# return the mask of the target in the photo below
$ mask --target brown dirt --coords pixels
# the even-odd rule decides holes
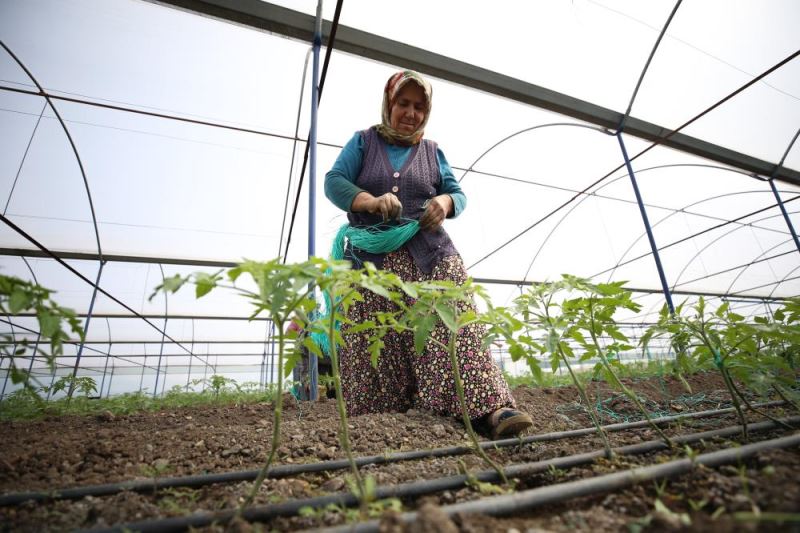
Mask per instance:
[[[268,458],[272,425],[270,404],[235,406],[208,406],[120,416],[64,417],[0,423],[4,446],[0,464],[0,492],[46,490],[135,479],[256,469]],[[402,502],[404,510],[420,510],[420,521],[404,530],[492,532],[680,530],[697,531],[800,531],[800,523],[745,522],[733,512],[796,513],[800,512],[800,449],[767,452],[744,464],[711,469],[703,468],[659,486],[645,483],[616,493],[577,499],[501,519],[484,515],[445,517],[437,507],[483,496],[470,487]],[[154,494],[123,492],[116,495],[0,508],[0,531],[58,531],[88,528],[234,507],[249,490],[249,482],[190,489],[170,489]],[[404,414],[358,416],[349,421],[354,453],[364,455],[466,444],[466,433],[458,421],[412,410]],[[338,442],[335,402],[289,404],[285,411],[277,464],[303,463],[344,457]],[[699,374],[689,378],[694,394],[689,397],[678,381],[668,378],[626,382],[645,398],[650,411],[678,413],[727,406],[723,384],[715,374]],[[519,388],[513,391],[520,407],[528,411],[536,422],[531,434],[586,427],[591,424],[573,388]],[[380,484],[394,484],[455,474],[465,467],[475,472],[486,468],[475,456],[459,456],[373,466],[362,469]],[[344,470],[284,479],[267,479],[255,502],[262,505],[347,490]],[[603,474],[613,470],[668,460],[680,454],[661,453],[597,462],[591,466],[542,474],[518,481],[518,490]],[[506,464],[534,461],[601,448],[595,435],[580,438],[531,444],[491,452],[494,458]],[[589,385],[590,394],[603,408],[604,423],[638,419],[633,405],[599,381]],[[345,523],[343,511],[332,509],[306,518],[277,519],[268,524],[254,524],[256,530],[296,530]],[[736,424],[732,416],[685,422],[668,430],[671,435]],[[612,446],[655,438],[651,429],[611,433]],[[405,528],[387,511],[382,530],[401,531]],[[731,445],[714,441],[695,446],[701,452]],[[660,499],[672,513],[656,512],[655,500]],[[692,524],[681,523],[680,513],[686,513]],[[775,432],[754,437],[760,439],[785,433]],[[253,528],[240,524],[241,531]]]

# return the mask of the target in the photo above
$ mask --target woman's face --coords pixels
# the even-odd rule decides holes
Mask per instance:
[[[427,105],[423,89],[417,83],[411,82],[407,82],[399,91],[390,112],[390,126],[399,133],[406,134],[411,134],[415,132],[422,123],[425,117]]]

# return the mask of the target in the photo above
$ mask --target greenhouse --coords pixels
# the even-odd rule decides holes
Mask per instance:
[[[710,530],[714,519],[732,526],[800,523],[800,486],[790,474],[800,465],[796,416],[800,398],[800,5],[791,1],[416,2],[398,4],[363,0],[6,0],[0,4],[0,229],[4,345],[0,364],[0,422],[14,436],[1,469],[0,514],[11,530],[220,530],[246,518],[270,531],[331,527],[377,531],[392,514],[399,529],[421,521],[449,521],[454,530],[612,530],[663,525]],[[284,358],[295,338],[285,333],[293,318],[319,315],[301,302],[282,316],[271,306],[279,289],[253,274],[254,268],[309,289],[308,300],[324,307],[322,270],[348,216],[327,198],[324,178],[358,130],[380,123],[385,80],[398,70],[416,70],[431,83],[427,138],[436,142],[468,202],[462,213],[443,222],[477,291],[476,317],[452,316],[454,338],[472,320],[486,322],[493,360],[510,384],[526,383],[513,395],[533,419],[533,429],[488,457],[461,420],[435,416],[422,408],[386,423],[376,414],[350,418],[354,454],[333,401],[305,402]],[[586,463],[557,463],[544,447],[550,436],[584,428],[592,441],[569,452],[604,451],[591,461],[642,452],[613,451],[655,439],[666,458],[705,452],[695,431],[744,427],[719,434],[743,447],[720,444],[698,460],[710,468],[728,464],[751,480],[745,502],[703,492],[693,504],[675,499],[685,481],[616,503],[593,487],[602,482]],[[444,465],[421,462],[406,473],[382,466],[377,457],[462,446]],[[691,466],[650,473],[660,459],[638,457],[602,473],[623,476],[623,469],[640,467],[637,479],[673,479]],[[108,444],[126,419],[139,430],[155,432],[124,453]],[[67,435],[81,424],[54,414],[75,397],[91,424],[85,442]],[[137,425],[134,413],[121,413],[101,402],[136,402],[172,420]],[[411,290],[379,274],[358,273],[362,291]],[[713,424],[668,426],[670,417],[727,409]],[[196,412],[154,403],[194,394],[212,398]],[[326,401],[315,355],[309,357],[309,396]],[[544,489],[574,482],[578,506],[548,497]],[[83,446],[51,465],[43,459],[50,447]],[[417,331],[423,342],[433,326],[418,318],[395,325]],[[770,481],[755,477],[775,453],[782,465]],[[641,436],[619,437],[613,424],[642,424]],[[65,440],[32,436],[24,424],[39,424]],[[35,406],[36,422],[15,419],[19,405]],[[353,473],[302,468],[330,460]],[[414,306],[424,306],[426,286],[405,293]],[[432,295],[430,313],[448,325],[448,314]],[[572,324],[550,320],[548,297]],[[630,387],[651,378],[657,398]],[[433,478],[466,476],[435,492]],[[219,404],[219,396],[235,392],[252,399]],[[315,331],[334,344],[333,320]],[[239,483],[206,495],[206,483]],[[593,523],[592,508],[618,509]],[[179,480],[203,475],[222,477],[193,484]],[[46,491],[76,490],[75,496],[43,496]],[[507,523],[463,515],[514,517]],[[646,378],[624,368],[658,369]],[[222,418],[249,428],[224,430]],[[37,308],[38,287],[51,291]]]

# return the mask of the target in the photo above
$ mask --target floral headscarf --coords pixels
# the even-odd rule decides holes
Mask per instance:
[[[422,139],[432,105],[432,88],[429,82],[418,73],[410,70],[403,70],[392,75],[387,82],[384,91],[382,107],[382,123],[376,126],[377,131],[386,142],[405,146],[417,144]],[[422,88],[427,102],[425,116],[422,122],[415,132],[407,135],[399,132],[391,127],[390,116],[392,107],[401,88],[408,82],[414,82]]]

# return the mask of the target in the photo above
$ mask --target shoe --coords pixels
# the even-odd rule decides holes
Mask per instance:
[[[528,414],[512,408],[500,408],[491,413],[488,417],[487,422],[490,429],[492,439],[497,440],[503,438],[515,437],[533,425],[533,421]]]

